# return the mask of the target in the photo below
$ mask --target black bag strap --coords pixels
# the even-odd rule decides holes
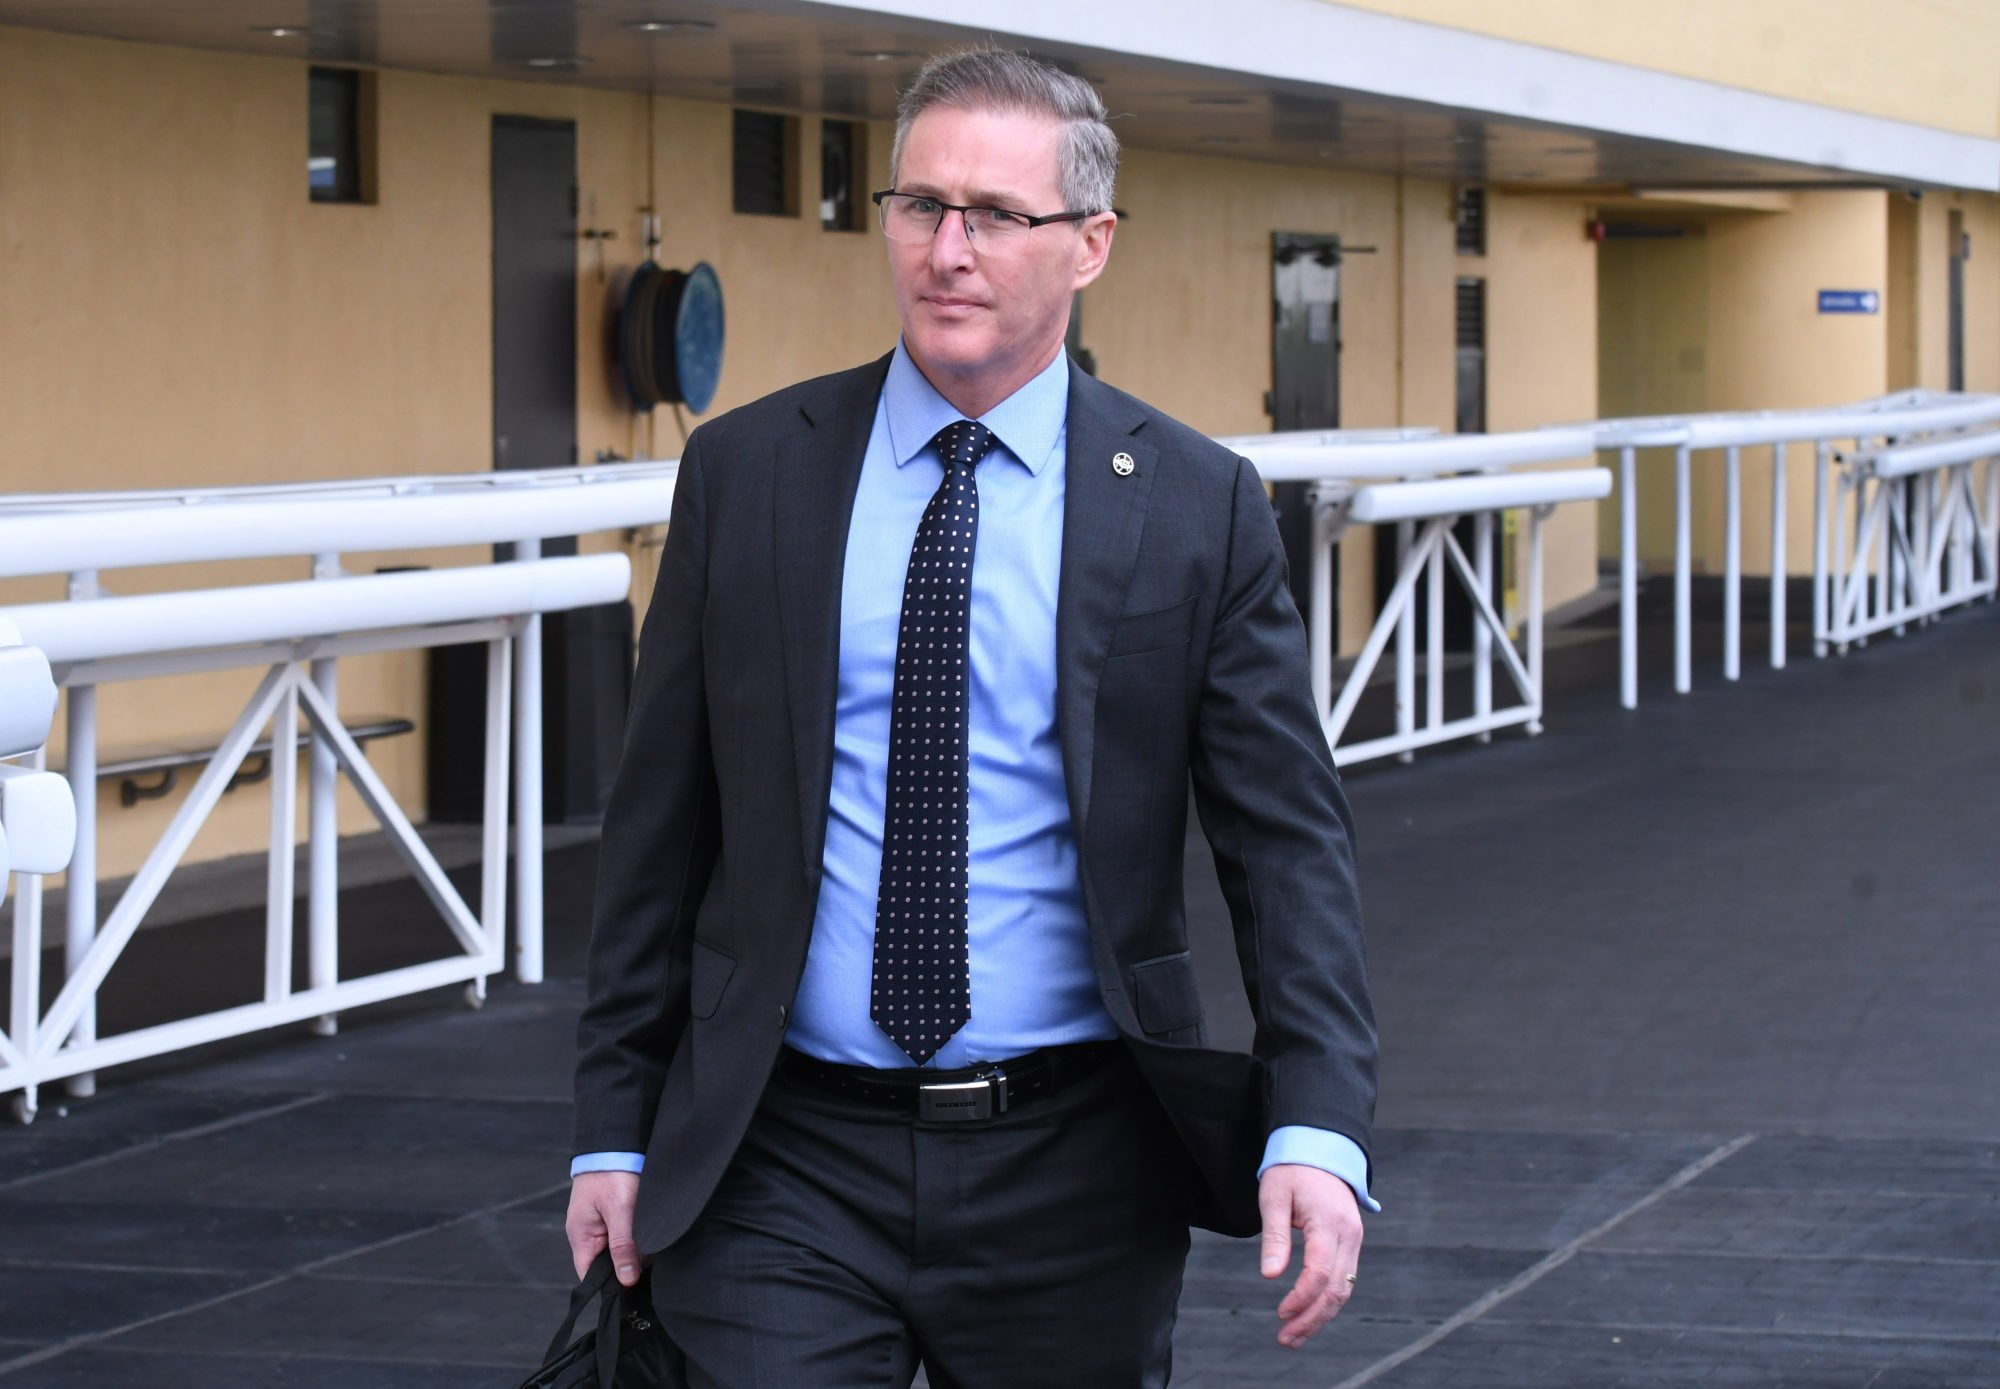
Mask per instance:
[[[632,1291],[614,1281],[606,1289],[600,1303],[598,1328],[594,1346],[599,1389],[614,1389],[625,1313]]]
[[[551,1342],[544,1361],[553,1361],[566,1349],[583,1310],[592,1300],[605,1292],[606,1286],[614,1281],[615,1271],[608,1250],[601,1252],[571,1294],[568,1313]],[[619,1299],[614,1296],[603,1296],[603,1307],[600,1311],[600,1330],[603,1323],[605,1310],[615,1307]],[[606,1378],[601,1381],[608,1388],[611,1381]]]

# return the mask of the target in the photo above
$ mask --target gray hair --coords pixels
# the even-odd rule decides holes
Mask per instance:
[[[992,48],[968,48],[935,55],[926,61],[900,99],[891,158],[891,183],[895,181],[905,138],[916,118],[934,105],[967,110],[995,110],[1049,116],[1062,124],[1059,148],[1059,184],[1066,211],[1100,213],[1112,208],[1119,157],[1119,141],[1108,125],[1108,112],[1090,83],[1024,53]]]

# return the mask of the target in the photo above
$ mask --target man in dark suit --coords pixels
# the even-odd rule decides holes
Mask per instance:
[[[1116,145],[1089,85],[1018,54],[976,50],[931,60],[902,102],[889,190],[877,196],[904,332],[889,359],[786,390],[706,424],[689,439],[640,657],[625,754],[606,821],[579,1071],[569,1240],[580,1272],[607,1245],[626,1283],[651,1254],[654,1302],[696,1385],[907,1385],[921,1361],[935,1386],[1164,1384],[1190,1223],[1263,1238],[1262,1272],[1279,1278],[1302,1231],[1303,1267],[1279,1306],[1279,1341],[1297,1347],[1339,1310],[1356,1282],[1374,1090],[1374,1045],[1346,807],[1308,690],[1304,643],[1267,497],[1247,461],[1072,367],[1062,349],[1072,295],[1101,273],[1113,242]],[[1207,1049],[1180,892],[1189,780],[1229,905],[1257,1030],[1253,1057]]]

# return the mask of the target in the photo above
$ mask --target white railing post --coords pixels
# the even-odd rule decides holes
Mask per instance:
[[[1448,533],[1452,518],[1448,518],[1428,552],[1425,578],[1426,594],[1426,726],[1433,730],[1442,726],[1444,719],[1444,582],[1445,567],[1443,534]]]
[[[1678,693],[1687,694],[1691,688],[1691,576],[1692,554],[1691,519],[1691,465],[1689,444],[1677,446],[1675,461],[1675,688]]]
[[[1484,721],[1490,718],[1493,706],[1492,685],[1493,635],[1488,625],[1475,617],[1473,624],[1473,686],[1475,718]],[[1490,596],[1492,589],[1494,511],[1480,511],[1474,515],[1474,566],[1476,582],[1480,594]],[[1491,731],[1482,731],[1476,736],[1481,743],[1491,742]]]
[[[1788,444],[1779,442],[1771,444],[1772,480],[1772,521],[1770,621],[1770,664],[1773,669],[1782,669],[1786,666],[1787,646],[1787,493],[1788,481],[1787,456]]]
[[[1638,702],[1638,627],[1636,446],[1626,445],[1620,451],[1620,699],[1624,709],[1636,709]]]
[[[1396,648],[1396,724],[1398,737],[1408,737],[1415,729],[1415,595],[1413,591],[1410,600],[1404,607],[1395,632]],[[1413,522],[1398,522],[1396,529],[1397,556],[1399,572],[1406,566],[1414,540]],[[1406,751],[1399,754],[1399,760],[1406,763],[1412,760],[1413,753]]]
[[[1733,444],[1727,447],[1725,455],[1725,562],[1724,601],[1724,678],[1732,682],[1740,678],[1741,648],[1741,471],[1740,447]]]
[[[1827,633],[1830,589],[1833,581],[1830,565],[1830,537],[1833,500],[1828,484],[1831,441],[1822,439],[1814,442],[1814,496],[1813,653],[1816,658],[1824,658],[1828,651]]]
[[[516,918],[515,971],[518,982],[533,984],[544,980],[542,869],[543,831],[542,620],[538,613],[528,614],[516,643],[515,691],[516,713],[514,818],[515,822]],[[517,560],[532,560],[540,557],[539,539],[517,542],[514,553]]]
[[[475,1001],[483,1000],[489,975],[505,969],[509,776],[509,751],[513,734],[510,696],[515,637],[511,635],[489,642],[486,701],[485,781],[483,785],[481,917],[488,945],[488,974],[471,984]]]
[[[1318,718],[1324,719],[1331,708],[1336,625],[1333,608],[1335,545],[1342,530],[1338,497],[1317,486],[1308,491],[1312,540],[1308,624],[1310,675]]]
[[[67,776],[76,808],[76,841],[66,878],[65,978],[75,975],[96,937],[98,922],[97,863],[97,706],[95,685],[79,684],[69,687],[66,704]],[[69,576],[66,596],[73,602],[91,601],[100,595],[96,570],[77,570]],[[81,1011],[67,1042],[76,1045],[88,1044],[96,1037],[96,1012],[94,1000]],[[68,1078],[65,1092],[78,1099],[93,1096],[96,1090],[94,1073],[84,1072]]]
[[[287,667],[287,685],[272,717],[269,761],[270,831],[267,865],[265,977],[264,999],[267,1004],[280,1004],[292,993],[297,806],[298,707],[296,685],[300,672],[296,665]]]
[[[23,876],[16,889],[12,937],[11,990],[8,1034],[18,1052],[25,1058],[35,1054],[40,1013],[44,881],[40,875]],[[13,1101],[14,1118],[22,1124],[33,1123],[38,1108],[39,1088],[31,1079]],[[26,765],[39,771],[45,766],[45,753],[38,751]],[[4,898],[6,882],[5,872],[0,872],[0,898]]]
[[[338,982],[338,762],[328,739],[315,737],[311,742],[308,799],[308,980],[311,990],[329,989]],[[309,666],[312,684],[330,709],[338,710],[338,665],[333,657],[314,659]],[[322,553],[313,558],[313,576],[316,581],[338,580],[342,574],[338,554]],[[338,1032],[338,1016],[328,1013],[314,1018],[308,1026],[316,1035],[331,1036]]]
[[[1550,506],[1538,505],[1529,508],[1529,536],[1528,593],[1529,621],[1527,635],[1527,665],[1532,693],[1533,716],[1525,727],[1529,735],[1538,735],[1543,731],[1542,716],[1544,701],[1543,611],[1544,571],[1544,522],[1554,509]]]

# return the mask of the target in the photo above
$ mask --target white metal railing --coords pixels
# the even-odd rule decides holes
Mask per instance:
[[[1267,482],[1308,482],[1313,519],[1307,624],[1313,688],[1324,731],[1339,766],[1392,754],[1407,759],[1417,748],[1521,725],[1531,734],[1541,731],[1543,523],[1556,505],[1608,495],[1610,474],[1595,468],[1515,473],[1512,468],[1588,459],[1596,441],[1588,428],[1449,436],[1411,431],[1364,431],[1229,437],[1220,441],[1251,460]],[[1332,684],[1336,664],[1333,577],[1337,543],[1353,523],[1375,524],[1397,544],[1398,578],[1336,697]],[[1527,510],[1529,591],[1520,649],[1491,599],[1496,518],[1513,509]],[[1443,607],[1448,585],[1463,588],[1473,606],[1472,713],[1459,719],[1445,717]],[[1396,732],[1358,742],[1342,742],[1356,707],[1392,638],[1395,644]],[[1426,626],[1424,718],[1417,718],[1417,615],[1420,590]],[[1496,654],[1519,702],[1496,707],[1493,696]],[[1474,553],[1469,559],[1452,534],[1455,523],[1469,516],[1474,529]]]
[[[328,1033],[342,1008],[461,980],[476,994],[503,965],[507,782],[513,777],[515,972],[526,983],[541,979],[540,613],[622,597],[630,582],[623,555],[541,560],[544,538],[665,522],[678,465],[671,461],[576,469],[160,492],[0,496],[0,578],[65,573],[68,601],[0,609],[0,639],[20,633],[47,655],[0,660],[33,661],[65,692],[75,849],[69,868],[64,987],[47,1013],[40,1011],[41,879],[24,875],[16,904],[11,1033],[0,1035],[0,1092],[21,1089],[20,1111],[32,1115],[37,1085],[59,1078],[86,1094],[94,1068],[283,1022],[312,1019]],[[1671,446],[1676,456],[1676,688],[1689,688],[1692,455],[1714,451],[1726,466],[1725,674],[1740,671],[1741,451],[1773,450],[1773,666],[1783,665],[1786,448],[1810,444],[1816,456],[1815,639],[1840,645],[1994,591],[2000,564],[2000,433],[1962,442],[1949,432],[2000,423],[2000,399],[1903,392],[1832,411],[1602,421],[1509,434],[1450,436],[1415,428],[1224,437],[1270,481],[1308,483],[1313,537],[1308,618],[1312,682],[1329,745],[1341,765],[1510,727],[1541,730],[1544,523],[1557,505],[1606,497],[1611,476],[1600,467],[1544,468],[1617,450],[1622,478],[1621,697],[1636,705],[1636,449]],[[265,724],[271,725],[273,783],[264,1000],[246,1007],[102,1040],[95,1035],[94,993]],[[486,810],[480,911],[462,902],[339,720],[336,677],[341,656],[467,642],[489,643]],[[97,685],[161,675],[263,665],[267,673],[121,901],[99,929],[96,875]],[[335,784],[344,770],[458,938],[461,955],[359,980],[337,977]],[[1397,578],[1338,692],[1333,605],[1335,546],[1349,525],[1370,524],[1397,547]],[[195,592],[109,597],[97,576],[109,568],[310,555],[311,579]],[[510,542],[512,563],[356,577],[341,570],[342,553]],[[299,718],[309,724],[307,987],[292,990],[292,853]],[[1473,609],[1472,714],[1445,717],[1442,603],[1449,584],[1463,588]],[[1527,589],[1519,644],[1491,600],[1497,518],[1525,510]],[[1394,642],[1396,730],[1361,742],[1343,742],[1359,699]],[[42,762],[36,751],[28,768],[0,768],[0,810],[31,805],[30,775]],[[1415,635],[1420,602],[1429,631],[1421,663]],[[29,747],[8,721],[14,702],[0,710],[0,732]],[[1473,530],[1470,555],[1452,532],[1467,517]],[[1516,700],[1495,701],[1496,663]],[[61,812],[35,815],[60,829]]]
[[[48,1011],[40,1009],[40,879],[25,879],[16,905],[11,1026],[0,1060],[0,1092],[19,1090],[17,1113],[32,1118],[39,1085],[66,1078],[73,1094],[89,1094],[95,1068],[307,1018],[329,1033],[339,1010],[461,981],[477,999],[488,977],[504,968],[508,779],[512,772],[515,812],[515,972],[528,983],[542,977],[539,614],[623,598],[630,586],[623,553],[541,560],[543,538],[665,521],[677,468],[672,462],[526,473],[140,494],[123,506],[117,493],[0,498],[0,578],[65,572],[69,601],[0,608],[0,616],[46,653],[54,684],[63,687],[76,832],[68,879],[64,985]],[[266,724],[273,742],[265,997],[255,1004],[101,1039],[96,1036],[95,993]],[[466,906],[337,716],[338,659],[346,655],[473,642],[488,643],[485,823],[479,912]],[[268,672],[101,929],[96,878],[96,687],[107,682],[257,665]],[[459,955],[372,976],[340,979],[338,969],[336,776],[344,771],[455,934]],[[110,597],[97,578],[105,569],[291,555],[312,557],[310,581]],[[516,559],[506,564],[359,576],[341,570],[341,553],[512,542]],[[299,718],[312,729],[308,779],[307,987],[292,989],[293,881]]]
[[[62,871],[68,864],[73,846],[75,814],[67,783],[59,777],[11,760],[40,754],[55,711],[57,692],[45,653],[22,643],[20,631],[13,623],[0,618],[0,902],[6,898],[10,873],[43,875]],[[12,1060],[10,1040],[0,1035],[0,1066]]]
[[[1842,652],[1877,632],[1930,622],[1947,609],[2000,593],[2000,433],[1990,432],[1921,443],[1866,448],[1835,454],[1841,469],[1827,520],[1830,566],[1815,582],[1826,587],[1816,606],[1815,644]]]
[[[1834,499],[1828,473],[1838,444],[1857,448],[2000,423],[2000,396],[1968,396],[1909,390],[1828,410],[1691,415],[1605,420],[1591,425],[1598,449],[1619,454],[1621,658],[1620,697],[1625,708],[1637,707],[1637,450],[1652,447],[1674,448],[1674,688],[1682,694],[1692,689],[1692,465],[1697,452],[1721,458],[1724,471],[1724,679],[1740,679],[1742,616],[1742,469],[1745,450],[1768,449],[1771,472],[1769,659],[1773,670],[1786,665],[1786,601],[1789,449],[1811,448],[1816,465],[1813,573],[1815,654],[1825,654]]]

